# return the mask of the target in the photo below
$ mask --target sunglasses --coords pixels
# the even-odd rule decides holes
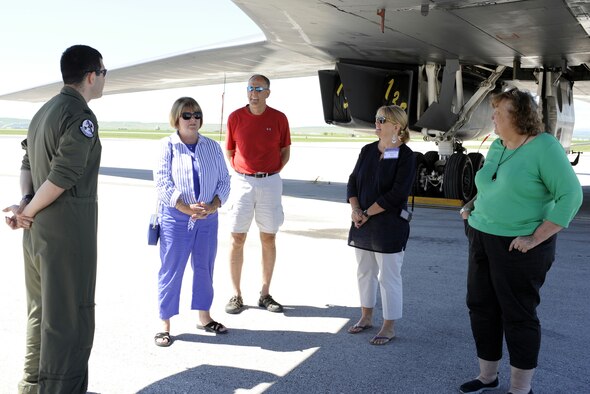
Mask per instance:
[[[256,91],[256,92],[260,93],[264,91],[269,90],[269,88],[267,87],[261,87],[247,86],[247,91],[250,92]]]
[[[387,122],[389,120],[386,117],[382,116],[376,116],[375,121],[377,122],[375,123],[383,124]]]
[[[103,77],[106,77],[107,71],[107,69],[96,69],[98,70],[93,70],[85,71],[85,73],[96,73],[98,75],[103,75]]]
[[[183,112],[181,113],[181,117],[185,120],[189,120],[193,117],[196,119],[201,119],[202,117],[202,112],[196,111],[194,112]]]

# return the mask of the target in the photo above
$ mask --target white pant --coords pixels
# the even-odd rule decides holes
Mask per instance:
[[[386,254],[355,248],[356,257],[358,265],[357,272],[357,276],[361,306],[367,308],[374,308],[377,301],[377,285],[379,282],[382,299],[383,318],[386,320],[396,320],[402,318],[403,298],[403,290],[401,272],[402,262],[403,264],[404,251],[391,254]]]

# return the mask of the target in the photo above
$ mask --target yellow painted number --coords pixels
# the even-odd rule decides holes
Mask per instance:
[[[391,79],[388,83],[388,87],[385,94],[385,100],[387,101],[389,99],[389,95],[393,86],[394,82],[394,79]]]
[[[343,88],[343,84],[341,83],[338,88],[335,95],[340,96],[341,93]],[[348,104],[347,101],[344,101],[343,106],[344,109],[346,109],[348,108]]]
[[[387,89],[385,94],[385,98],[386,102],[389,102],[389,98],[392,91],[395,81],[393,78],[389,80]],[[398,105],[397,103],[400,97],[400,93],[399,90],[394,90],[396,91],[393,91],[392,99],[390,103],[394,105]],[[403,102],[399,105],[404,111],[407,107],[407,103]]]

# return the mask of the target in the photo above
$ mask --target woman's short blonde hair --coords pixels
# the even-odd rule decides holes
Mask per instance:
[[[175,129],[179,129],[179,122],[182,112],[193,112],[197,111],[202,113],[202,109],[196,100],[190,97],[182,97],[177,99],[172,106],[169,116],[169,121],[171,126]],[[203,114],[200,119],[200,123],[199,130],[203,124]]]
[[[386,118],[386,120],[390,122],[395,124],[399,124],[401,128],[400,133],[400,139],[404,144],[410,140],[410,135],[408,127],[408,117],[406,113],[400,106],[394,105],[389,106],[384,106],[380,107],[377,111],[377,115],[380,115]]]

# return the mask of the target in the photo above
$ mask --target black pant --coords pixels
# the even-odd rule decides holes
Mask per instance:
[[[541,330],[536,308],[540,302],[539,291],[545,280],[546,274],[550,268],[555,256],[556,234],[526,253],[514,250],[509,253],[508,248],[514,237],[494,236],[468,226],[469,250],[469,258],[467,292],[467,305],[469,309],[472,330],[479,358],[490,361],[501,360],[503,335],[505,336],[511,365],[520,369],[536,368],[541,339]]]

